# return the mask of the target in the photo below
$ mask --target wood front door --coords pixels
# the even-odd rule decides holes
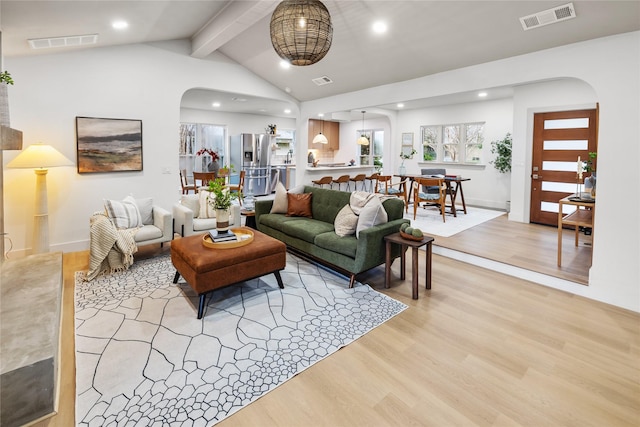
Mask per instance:
[[[597,109],[541,113],[534,114],[532,169],[530,222],[557,226],[558,216],[559,200],[576,192],[578,181],[578,156],[583,163],[589,159],[589,152],[597,152]],[[583,173],[583,180],[589,173]]]

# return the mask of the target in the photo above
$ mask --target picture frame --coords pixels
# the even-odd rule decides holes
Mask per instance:
[[[411,154],[413,150],[413,143],[414,135],[411,131],[410,133],[402,133],[402,137],[401,139],[402,143],[401,147],[401,151],[403,155],[411,155]]]
[[[77,170],[79,174],[94,173],[138,171],[143,171],[142,150],[142,120],[128,119],[86,117],[78,117],[76,119],[77,165]]]

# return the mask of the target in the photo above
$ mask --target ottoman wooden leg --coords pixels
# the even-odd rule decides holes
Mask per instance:
[[[177,270],[176,272],[173,280],[174,285],[175,284],[177,283],[180,276],[180,274]]]
[[[200,293],[199,301],[199,305],[198,310],[197,319],[201,319],[203,316],[204,309],[205,305],[206,295],[205,293],[201,294]]]
[[[280,271],[275,271],[274,274],[276,278],[278,285],[281,289],[284,289],[284,287],[280,273]]]

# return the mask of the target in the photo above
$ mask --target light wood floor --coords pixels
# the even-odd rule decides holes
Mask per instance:
[[[394,265],[394,278],[390,289],[384,289],[384,268],[377,268],[360,277],[361,281],[407,304],[410,308],[341,350],[313,366],[219,424],[224,426],[454,426],[640,426],[640,315],[628,311],[439,256],[433,256],[433,289],[426,292],[422,276],[419,300],[411,300],[410,281],[398,281],[398,260]],[[37,426],[74,426],[74,412],[73,273],[88,267],[88,252],[64,254],[62,374],[60,413]],[[526,239],[518,238],[494,243],[494,230],[480,237],[488,248],[509,246],[499,250],[503,257],[526,258],[515,254],[514,243]],[[153,256],[161,250],[143,247],[137,258]],[[424,252],[420,251],[420,266],[424,265]],[[555,248],[550,248],[553,252],[551,264],[555,264]]]

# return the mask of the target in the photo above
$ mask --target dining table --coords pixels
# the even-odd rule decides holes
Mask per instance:
[[[406,174],[402,175],[396,174],[395,177],[405,178],[409,180],[408,197],[406,202],[410,205],[413,192],[414,181],[418,178],[444,178],[444,180],[451,203],[451,212],[456,218],[458,209],[456,207],[456,202],[459,195],[462,206],[460,210],[467,214],[467,210],[463,192],[462,183],[466,181],[470,181],[470,178],[464,178],[459,175],[447,175],[443,176],[439,175],[412,175]],[[403,185],[406,185],[406,181]]]

